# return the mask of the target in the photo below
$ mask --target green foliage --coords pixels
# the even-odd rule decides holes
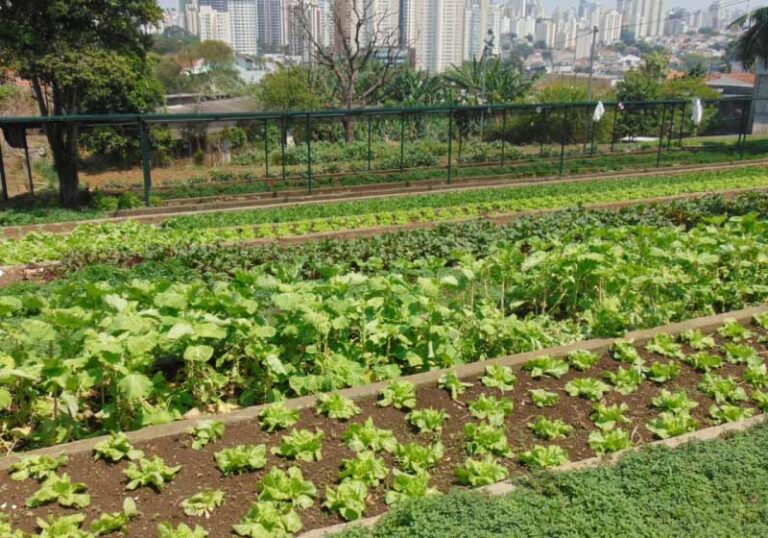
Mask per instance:
[[[301,469],[294,466],[285,471],[273,466],[258,485],[260,502],[286,503],[296,508],[306,509],[312,506],[318,491],[311,481],[304,479]]]
[[[206,488],[195,494],[185,499],[181,502],[181,507],[186,515],[196,517],[203,516],[207,519],[211,516],[214,511],[223,504],[225,495],[223,491]]]
[[[409,423],[421,433],[441,433],[444,422],[450,417],[443,409],[426,408],[422,409],[417,409],[410,412],[407,417]]]
[[[126,489],[133,490],[139,487],[150,487],[159,492],[170,482],[181,469],[181,465],[171,467],[166,465],[163,459],[155,455],[151,460],[143,458],[139,459],[138,462],[131,462],[123,472],[129,481],[126,486]]]
[[[680,345],[675,340],[673,336],[667,333],[662,333],[655,336],[646,344],[645,349],[650,352],[655,353],[670,358],[683,358],[684,354]]]
[[[563,465],[569,462],[568,454],[564,449],[556,445],[550,445],[546,446],[536,445],[531,449],[520,454],[520,461],[527,466],[533,468],[548,468]]]
[[[490,454],[502,457],[512,457],[512,451],[508,444],[508,440],[505,432],[503,428],[484,423],[477,424],[471,423],[467,423],[464,428],[464,433],[467,453],[471,456],[476,455],[483,455]]]
[[[259,415],[260,421],[263,428],[270,433],[280,429],[285,429],[294,425],[299,420],[299,412],[295,409],[288,409],[284,402],[278,402],[264,408]]]
[[[412,409],[416,407],[416,394],[415,387],[412,383],[404,381],[392,381],[381,392],[378,405],[384,407],[393,406],[397,409]]]
[[[11,479],[21,481],[31,478],[41,481],[54,474],[57,469],[68,462],[68,455],[62,454],[56,457],[43,455],[38,455],[24,456],[17,462],[11,465],[9,469]]]
[[[415,474],[410,474],[394,469],[393,476],[392,489],[387,492],[385,500],[388,505],[394,505],[402,503],[403,501],[417,499],[429,496],[439,495],[439,490],[429,487],[429,476],[426,472],[422,472]]]
[[[457,400],[459,395],[463,394],[467,388],[471,387],[473,383],[463,382],[458,378],[455,372],[448,372],[440,377],[438,384],[439,388],[447,390],[450,392],[452,400]]]
[[[444,453],[444,447],[440,440],[428,446],[415,443],[398,444],[394,453],[397,464],[401,470],[410,473],[418,473],[424,471],[428,471],[437,465],[442,458]]]
[[[591,449],[596,453],[600,455],[612,453],[627,449],[634,446],[627,432],[621,429],[609,429],[591,432],[588,438],[588,442]]]
[[[505,467],[499,463],[491,456],[485,456],[482,460],[467,458],[461,466],[456,468],[456,476],[459,484],[475,487],[487,486],[504,480],[510,475]]]
[[[510,367],[495,365],[486,366],[486,373],[481,379],[481,381],[486,387],[498,389],[503,392],[512,390],[517,382],[517,378]]]
[[[370,450],[374,452],[386,451],[391,453],[395,451],[398,444],[397,440],[391,431],[377,428],[373,422],[372,418],[368,417],[364,423],[358,424],[351,424],[344,433],[342,437],[350,449],[355,452]]]
[[[356,454],[354,458],[342,461],[342,468],[339,476],[342,481],[348,480],[359,481],[370,487],[376,486],[389,475],[389,469],[382,458],[377,457],[375,453],[370,451],[364,451]]]
[[[709,416],[716,421],[716,423],[738,422],[754,416],[755,412],[753,408],[744,408],[730,404],[724,404],[720,405],[712,404],[709,409]]]
[[[254,89],[254,97],[264,110],[312,110],[323,108],[327,102],[323,100],[322,86],[316,82],[309,69],[301,66],[282,67],[276,72],[267,74]]]
[[[323,394],[319,395],[317,409],[318,413],[325,415],[332,419],[343,420],[347,420],[359,414],[361,410],[351,399],[347,398],[336,392],[337,393]]]
[[[753,387],[760,388],[768,388],[768,367],[762,362],[759,364],[748,364],[744,373],[743,376],[744,381]]]
[[[215,454],[214,457],[218,468],[225,476],[258,470],[262,468],[266,465],[266,445],[261,444],[259,445],[240,445],[223,449]]]
[[[301,520],[293,508],[289,504],[260,501],[252,505],[239,523],[233,526],[234,532],[239,536],[251,538],[262,538],[266,537],[287,538],[301,530],[303,526]]]
[[[552,440],[567,437],[573,431],[573,427],[567,424],[560,419],[549,419],[540,415],[532,422],[527,425],[537,437],[547,440]]]
[[[630,424],[631,420],[626,415],[629,410],[629,406],[625,403],[610,405],[606,405],[602,403],[598,403],[593,406],[593,412],[590,416],[590,418],[600,430],[606,431],[614,429],[617,425],[626,424]]]
[[[202,420],[187,431],[193,437],[192,448],[195,450],[200,450],[210,443],[221,439],[225,431],[225,426],[223,422],[218,420]]]
[[[93,535],[85,531],[80,528],[85,518],[85,514],[73,514],[60,516],[50,515],[45,519],[38,517],[35,523],[40,530],[39,538],[91,538]]]
[[[552,406],[558,403],[559,399],[559,395],[554,392],[550,392],[544,389],[530,389],[529,392],[531,396],[531,400],[534,405],[539,408]]]
[[[760,391],[761,390],[756,390],[752,392],[752,401],[757,405],[758,409],[764,412],[768,409],[768,392]]]
[[[715,347],[716,343],[712,336],[703,334],[699,328],[695,330],[689,330],[680,334],[680,339],[687,344],[693,349],[697,351],[703,351]]]
[[[657,362],[653,362],[648,370],[646,374],[649,379],[656,383],[665,383],[679,377],[681,370],[679,364],[672,362],[665,363]]]
[[[35,508],[56,502],[63,507],[80,508],[84,508],[90,504],[90,496],[86,492],[88,487],[83,483],[72,483],[69,475],[66,473],[60,476],[55,474],[51,474],[45,478],[36,492],[26,500],[26,506],[30,508]]]
[[[698,422],[687,413],[676,413],[662,412],[657,419],[653,420],[646,425],[647,429],[661,439],[666,439],[695,431],[698,426]]]
[[[90,531],[96,536],[106,535],[116,533],[123,533],[126,529],[130,520],[139,517],[140,514],[133,499],[128,497],[123,500],[123,507],[120,512],[108,513],[103,513],[90,524]]]
[[[506,417],[510,415],[513,409],[513,404],[511,400],[507,398],[497,398],[493,396],[488,397],[481,393],[477,399],[469,403],[468,408],[472,416],[481,420],[487,420],[489,424],[496,426],[502,426]]]
[[[568,354],[567,359],[571,366],[580,371],[585,371],[589,369],[599,361],[599,357],[597,354],[587,350],[576,350]]]
[[[751,338],[753,333],[743,325],[732,319],[728,319],[724,323],[717,331],[719,335],[726,339],[730,340],[737,343]]]
[[[133,448],[127,436],[123,432],[111,433],[109,439],[97,443],[94,447],[94,457],[97,459],[102,459],[114,463],[121,461],[123,458],[133,461],[143,458],[145,452]]]
[[[569,369],[568,363],[562,359],[557,359],[547,356],[533,359],[525,363],[522,368],[530,373],[531,377],[535,379],[546,375],[558,379],[567,373]]]
[[[338,513],[345,521],[352,521],[361,518],[364,513],[366,505],[366,500],[368,496],[368,488],[365,482],[352,479],[346,479],[335,489],[328,487],[326,489],[326,501],[323,505],[331,511]]]
[[[189,527],[184,523],[180,523],[177,527],[173,527],[172,524],[165,522],[158,523],[158,538],[207,538],[210,534],[202,527],[196,524],[194,528]]]
[[[706,351],[700,351],[686,357],[682,360],[698,371],[707,372],[721,367],[723,363],[722,358]]]
[[[624,340],[618,340],[612,344],[610,352],[612,357],[616,360],[620,362],[632,364],[641,360],[640,356],[633,342]]]
[[[714,374],[706,373],[697,388],[708,396],[714,399],[717,404],[727,403],[735,403],[747,400],[747,395],[743,388],[739,386],[737,382],[734,378],[730,377],[725,378]]]
[[[604,376],[613,386],[614,390],[624,395],[628,395],[637,390],[639,386],[645,379],[644,370],[640,363],[636,363],[627,369],[620,367],[614,372],[610,371],[604,372]]]
[[[762,363],[762,360],[758,355],[754,348],[747,344],[732,343],[731,342],[724,344],[723,349],[725,350],[726,358],[729,363],[737,364]]]
[[[694,400],[690,399],[685,391],[678,391],[673,393],[665,389],[657,396],[652,399],[652,405],[656,408],[664,412],[675,414],[687,414],[699,404]]]
[[[279,446],[272,448],[272,453],[291,459],[310,462],[311,461],[320,461],[322,458],[322,443],[324,436],[324,432],[317,430],[313,433],[308,430],[299,430],[293,429],[290,433],[283,436]]]
[[[567,383],[563,389],[572,397],[582,397],[592,401],[597,401],[601,399],[605,393],[611,390],[610,386],[599,380],[592,378],[575,378]]]

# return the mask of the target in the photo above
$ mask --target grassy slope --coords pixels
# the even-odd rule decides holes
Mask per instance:
[[[764,425],[725,440],[690,444],[675,450],[657,448],[628,456],[617,466],[560,474],[545,474],[523,480],[520,489],[504,497],[490,498],[472,492],[457,492],[444,497],[422,500],[402,507],[386,518],[372,531],[355,530],[343,534],[344,538],[496,537],[507,536],[592,537],[596,536],[629,537],[737,537],[768,536],[768,429]]]

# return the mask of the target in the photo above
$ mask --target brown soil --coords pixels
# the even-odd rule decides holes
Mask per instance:
[[[191,449],[189,436],[182,434],[135,445],[149,456],[159,455],[170,465],[183,464],[181,472],[160,494],[144,487],[132,492],[125,491],[124,462],[113,465],[91,459],[89,454],[77,454],[59,472],[69,473],[74,481],[86,483],[92,504],[84,510],[88,522],[104,512],[119,511],[124,498],[131,495],[136,501],[142,516],[130,523],[128,535],[135,537],[155,536],[157,524],[162,521],[202,525],[208,529],[212,538],[230,536],[231,529],[256,499],[256,484],[271,466],[287,467],[298,465],[306,477],[317,486],[318,496],[313,507],[299,512],[306,531],[340,523],[340,518],[321,509],[326,485],[335,485],[342,460],[354,455],[340,439],[348,424],[318,416],[310,409],[304,409],[296,429],[323,430],[325,436],[322,461],[312,463],[292,462],[268,453],[267,467],[259,472],[223,478],[213,462],[213,455],[223,448],[240,444],[266,444],[269,448],[279,443],[282,433],[266,434],[255,421],[229,425],[223,439],[197,451]],[[595,429],[589,418],[593,402],[567,396],[562,387],[570,380],[579,377],[601,377],[603,371],[615,370],[621,365],[606,354],[587,372],[571,370],[560,379],[545,378],[535,379],[519,368],[514,368],[518,381],[514,389],[503,395],[514,402],[514,411],[506,421],[507,436],[516,456],[536,444],[556,444],[565,449],[573,462],[594,456],[587,443],[588,434]],[[431,407],[443,409],[449,414],[441,436],[446,452],[438,467],[431,472],[431,485],[445,491],[455,486],[454,469],[465,460],[463,426],[468,422],[476,422],[465,406],[482,394],[501,396],[499,391],[486,388],[476,379],[466,379],[475,384],[453,402],[446,391],[430,386],[418,387],[418,408]],[[702,375],[680,361],[682,372],[679,378],[660,385],[646,380],[635,393],[625,396],[612,390],[602,401],[609,404],[626,402],[632,423],[626,426],[636,444],[650,442],[654,437],[644,426],[658,414],[651,406],[651,399],[663,389],[684,390],[700,404],[691,412],[702,428],[712,425],[707,413],[713,401],[696,389]],[[5,474],[0,477],[0,497],[13,525],[29,532],[34,530],[36,517],[75,512],[53,505],[31,510],[24,506],[25,501],[39,486],[34,480],[15,482]],[[428,437],[415,433],[406,422],[406,412],[378,406],[373,398],[357,401],[363,412],[349,422],[358,423],[371,416],[378,427],[392,430],[400,442],[428,442]],[[222,489],[225,493],[225,504],[208,520],[184,516],[179,503],[203,488]],[[551,441],[536,439],[526,424],[538,416],[561,419],[575,428],[567,439]],[[560,401],[555,406],[539,409],[532,405],[528,393],[531,388],[542,388],[560,393]],[[366,517],[386,511],[384,498],[390,478],[385,485],[371,490]],[[752,326],[755,336],[749,342],[764,358],[768,358],[768,348],[757,340],[767,332]],[[744,366],[727,364],[715,374],[739,378],[743,374]],[[503,461],[514,477],[526,471],[516,458]],[[641,350],[641,355],[649,362],[670,360]],[[395,464],[391,455],[383,454],[389,466]],[[686,355],[694,352],[685,347]],[[719,346],[723,339],[716,337]]]

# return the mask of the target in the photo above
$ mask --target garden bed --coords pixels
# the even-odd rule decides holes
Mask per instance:
[[[227,536],[257,499],[257,485],[271,469],[297,466],[317,490],[312,505],[295,510],[307,530],[340,523],[338,514],[321,507],[326,500],[326,487],[337,488],[342,461],[356,456],[344,434],[350,426],[372,419],[376,427],[391,431],[398,443],[417,443],[425,448],[440,439],[444,452],[429,473],[429,487],[445,491],[457,485],[456,470],[469,457],[465,424],[495,423],[488,429],[502,431],[514,456],[497,444],[485,447],[495,451],[495,476],[475,475],[478,479],[492,482],[524,472],[537,462],[556,465],[590,458],[601,451],[596,443],[595,402],[569,394],[578,378],[591,378],[606,383],[600,403],[610,406],[626,404],[625,423],[603,427],[603,447],[608,452],[650,442],[664,432],[657,422],[653,432],[646,427],[660,418],[661,410],[651,402],[663,391],[685,391],[693,409],[676,411],[680,434],[721,422],[742,419],[768,406],[768,375],[765,370],[768,345],[768,309],[761,307],[629,334],[635,345],[612,346],[612,340],[597,340],[462,366],[455,371],[460,380],[474,384],[454,399],[437,381],[450,371],[433,371],[401,380],[415,386],[415,406],[408,397],[393,399],[418,410],[433,408],[448,413],[440,433],[419,433],[409,423],[407,410],[381,405],[381,394],[394,387],[387,382],[339,392],[342,396],[353,399],[360,412],[347,421],[327,418],[315,412],[316,398],[307,397],[289,401],[285,408],[298,410],[297,421],[283,430],[267,433],[258,417],[264,408],[251,408],[220,417],[226,429],[221,438],[196,451],[190,447],[193,437],[185,432],[199,419],[143,430],[130,435],[136,448],[144,451],[147,457],[160,456],[168,466],[182,465],[160,494],[145,486],[126,492],[125,461],[113,464],[93,460],[92,449],[102,438],[41,450],[30,454],[70,453],[69,462],[56,471],[86,485],[91,502],[83,511],[88,522],[104,512],[120,512],[124,497],[133,497],[141,515],[128,523],[128,536],[153,536],[160,521],[207,527],[211,537]],[[36,480],[12,481],[5,472],[0,479],[0,494],[12,524],[30,532],[35,528],[35,517],[76,513],[52,503],[32,510],[23,505],[41,486]],[[215,453],[240,444],[265,446],[265,457],[252,472],[224,477],[214,461]],[[319,461],[299,461],[271,453],[293,429],[324,433],[320,446],[311,447],[306,455],[318,448],[323,452]],[[363,515],[377,515],[387,509],[386,496],[394,484],[392,468],[408,469],[408,465],[385,449],[376,455],[383,460],[388,476],[369,488]],[[223,491],[225,501],[208,519],[184,515],[180,502],[206,488]],[[483,396],[510,400],[514,407],[506,417],[480,420],[467,405]],[[543,439],[528,427],[540,418],[566,423],[572,430],[562,439]],[[604,372],[641,371],[631,350],[635,350],[646,368],[654,368],[635,379],[639,386],[625,394],[616,389],[630,387],[604,377]],[[559,396],[552,406],[536,407],[532,402],[531,389],[541,389]],[[530,359],[551,357],[540,377],[533,378]],[[542,459],[522,456],[537,445],[555,448]],[[595,363],[581,372],[574,365],[586,366],[589,355],[584,352],[579,360],[573,353],[578,350],[594,353]],[[417,496],[425,491],[417,489],[389,497]],[[17,458],[0,459],[0,468],[7,469]],[[545,422],[539,431],[565,429]],[[488,366],[503,367],[496,375],[489,375]],[[473,458],[482,459],[476,448],[486,446],[478,440]],[[693,330],[695,338],[679,337]],[[702,385],[718,386],[714,393]],[[670,369],[679,371],[668,380]],[[735,380],[720,382],[716,376]],[[606,445],[606,436],[616,438]]]

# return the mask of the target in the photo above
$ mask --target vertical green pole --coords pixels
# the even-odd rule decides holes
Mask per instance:
[[[280,140],[281,146],[281,155],[282,175],[282,179],[284,183],[287,177],[286,168],[286,140],[287,132],[286,125],[285,116],[281,116],[281,136]]]
[[[685,115],[687,106],[687,102],[684,102],[681,112],[681,117],[679,133],[679,145],[682,150],[683,142],[684,131],[685,119]]]
[[[502,133],[501,161],[501,165],[504,166],[505,162],[505,151],[507,132],[507,108],[503,109]]]
[[[367,136],[367,170],[371,172],[372,166],[372,115],[370,114],[368,115]]]
[[[309,114],[307,114],[306,119],[306,126],[307,148],[307,175],[308,193],[312,195],[312,151],[311,142],[312,138],[311,125],[311,118]]]
[[[404,171],[404,154],[405,132],[405,113],[401,113],[401,119],[400,142],[400,169],[401,175]]]
[[[269,120],[265,119],[263,129],[264,142],[265,164],[265,175],[267,178],[270,176],[269,165],[269,156],[268,133],[268,121]]]
[[[668,129],[666,130],[667,136],[667,148],[666,150],[668,154],[671,148],[672,134],[674,129],[675,115],[675,108],[672,104],[670,114],[670,120]]]
[[[447,180],[450,185],[452,176],[452,142],[453,120],[453,110],[451,107],[449,110],[449,116],[448,139],[448,175]]]
[[[2,198],[4,202],[8,202],[9,198],[6,173],[2,153],[2,142],[0,139],[0,181],[2,188]]]
[[[664,129],[666,121],[666,114],[667,106],[665,102],[662,110],[662,114],[660,126],[658,148],[657,150],[656,167],[660,167],[661,161],[661,157],[663,145],[664,133]]]
[[[151,176],[151,141],[147,124],[141,119],[139,120],[140,134],[140,146],[142,157],[142,162],[144,182],[144,187],[145,205],[149,208],[151,204],[150,200],[152,183]]]
[[[562,176],[564,172],[564,162],[565,152],[566,134],[567,120],[569,112],[569,107],[565,107],[563,114],[563,119],[561,131],[561,149],[559,167],[559,175]]]
[[[614,115],[612,128],[611,139],[611,145],[610,150],[612,154],[615,149],[617,120],[620,110],[618,104],[614,109]]]
[[[742,119],[740,128],[739,155],[740,160],[744,158],[744,152],[747,134],[748,119],[749,117],[748,111],[750,107],[747,103],[749,102],[745,100],[742,109]]]

